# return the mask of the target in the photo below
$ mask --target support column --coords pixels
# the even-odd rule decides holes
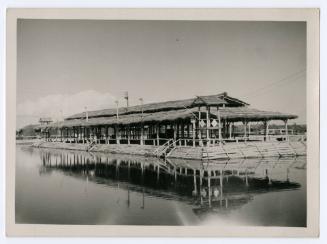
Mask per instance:
[[[243,121],[244,129],[244,138],[248,137],[247,136],[247,124],[248,122],[247,121]]]
[[[105,135],[106,139],[105,144],[108,144],[109,140],[109,133],[108,132],[109,128],[107,125],[105,128]]]
[[[190,125],[188,122],[187,127],[187,137],[189,140],[190,136],[190,127],[189,129]]]
[[[197,170],[193,169],[193,180],[194,186],[193,195],[196,196],[197,194],[197,186],[196,175],[196,171]]]
[[[218,126],[218,136],[219,142],[220,144],[222,140],[221,125],[221,121],[219,108],[217,105],[217,112]]]
[[[287,119],[284,121],[285,125],[285,136],[286,136],[285,140],[288,141],[289,141],[288,132],[288,119]]]
[[[232,139],[232,122],[230,122],[229,125],[229,139]]]
[[[211,207],[211,171],[209,170],[207,171],[208,177],[207,176],[208,190],[208,199],[209,207]]]
[[[195,147],[195,143],[196,133],[196,126],[195,128],[196,124],[196,120],[194,119],[191,120],[192,126],[192,139],[193,147]]]
[[[159,140],[160,128],[160,124],[157,124],[156,127],[156,136],[157,146],[159,146]]]
[[[128,125],[127,128],[127,143],[129,146],[130,142],[130,133],[131,135],[130,129],[130,125]]]
[[[116,144],[120,144],[120,136],[119,127],[120,126],[116,125],[115,130]]]
[[[141,130],[140,141],[140,145],[144,145],[143,137],[144,131],[144,127],[142,122],[141,126]]]
[[[202,139],[200,124],[201,118],[201,108],[199,105],[198,112],[198,133],[199,145],[202,146],[203,146]]]
[[[207,146],[211,145],[210,144],[210,137],[209,132],[210,124],[210,120],[209,116],[210,108],[208,105],[206,108],[206,130]]]
[[[173,128],[174,138],[173,138],[175,142],[177,138],[177,126],[176,122],[173,126]],[[174,142],[174,146],[176,146],[176,143]]]
[[[265,129],[265,141],[269,140],[268,139],[269,133],[269,122],[267,119],[264,123]]]

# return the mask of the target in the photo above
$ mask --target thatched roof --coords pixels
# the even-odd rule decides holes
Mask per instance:
[[[135,106],[132,106],[128,108],[122,107],[118,110],[119,115],[129,114],[136,113],[141,113],[143,108],[143,113],[148,113],[164,111],[182,109],[188,108],[192,108],[199,105],[204,106],[208,105],[213,106],[218,106],[224,104],[227,106],[244,106],[248,104],[240,100],[231,97],[226,94],[228,93],[223,93],[214,95],[206,96],[198,96],[195,98],[180,100],[171,101],[155,103],[144,104],[143,106],[139,105]],[[88,118],[97,117],[108,117],[116,115],[116,107],[111,109],[107,109],[94,111],[88,111]],[[85,118],[87,113],[83,112],[67,117],[66,120]]]
[[[294,119],[298,117],[297,115],[287,114],[278,112],[266,111],[256,109],[248,107],[232,107],[228,108],[220,108],[220,115],[222,119],[225,119],[231,121],[240,121],[244,120],[251,121],[274,120],[276,120]]]
[[[118,120],[115,116],[107,117],[103,117],[89,118],[87,122],[85,119],[64,120],[66,121],[57,122],[47,126],[42,127],[62,127],[85,126],[108,125],[117,125],[115,124],[123,125],[134,124],[159,122],[168,121],[174,121],[180,119],[186,119],[194,117],[192,113],[193,109],[183,109],[181,110],[176,110],[166,111],[151,113],[147,113],[143,115],[138,113],[134,114],[122,115],[118,117]]]
[[[107,125],[136,125],[142,123],[171,122],[172,121],[180,120],[197,119],[198,117],[198,112],[197,108],[192,108],[190,109],[184,109],[165,111],[150,113],[142,114],[137,113],[133,114],[121,115],[118,119],[114,116],[108,117],[101,117],[89,118],[87,122],[85,119],[64,120],[66,121],[52,123],[52,124],[40,126],[40,128],[53,127],[69,127]],[[245,121],[243,120],[251,121],[274,120],[278,120],[293,119],[298,117],[295,115],[279,113],[280,112],[272,112],[259,110],[247,107],[227,107],[225,108],[219,108],[220,114],[221,119],[225,120],[234,121]],[[210,118],[217,118],[217,110],[215,111],[211,111]],[[200,118],[205,118],[205,114],[203,111]]]

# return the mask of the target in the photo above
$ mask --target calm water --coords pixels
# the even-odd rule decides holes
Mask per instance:
[[[210,163],[190,160],[174,160],[166,161],[153,158],[112,154],[102,154],[62,150],[52,150],[38,149],[25,146],[17,146],[16,179],[16,223],[51,224],[156,225],[223,225],[306,226],[306,158],[274,159],[253,159]]]

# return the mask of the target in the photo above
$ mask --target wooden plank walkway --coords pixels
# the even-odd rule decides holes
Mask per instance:
[[[202,147],[190,147],[176,146],[176,148],[171,151],[168,157],[171,158],[198,159],[208,160],[221,159],[254,158],[280,157],[302,156],[306,155],[306,142],[294,142],[284,141],[282,142],[256,142],[234,143],[230,143],[212,146]]]

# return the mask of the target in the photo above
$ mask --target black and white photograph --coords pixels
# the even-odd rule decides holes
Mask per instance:
[[[308,30],[307,21],[213,20],[90,19],[18,18],[17,25],[15,143],[14,224],[41,225],[162,226],[257,227],[308,227],[308,150],[309,146],[307,112]]]

